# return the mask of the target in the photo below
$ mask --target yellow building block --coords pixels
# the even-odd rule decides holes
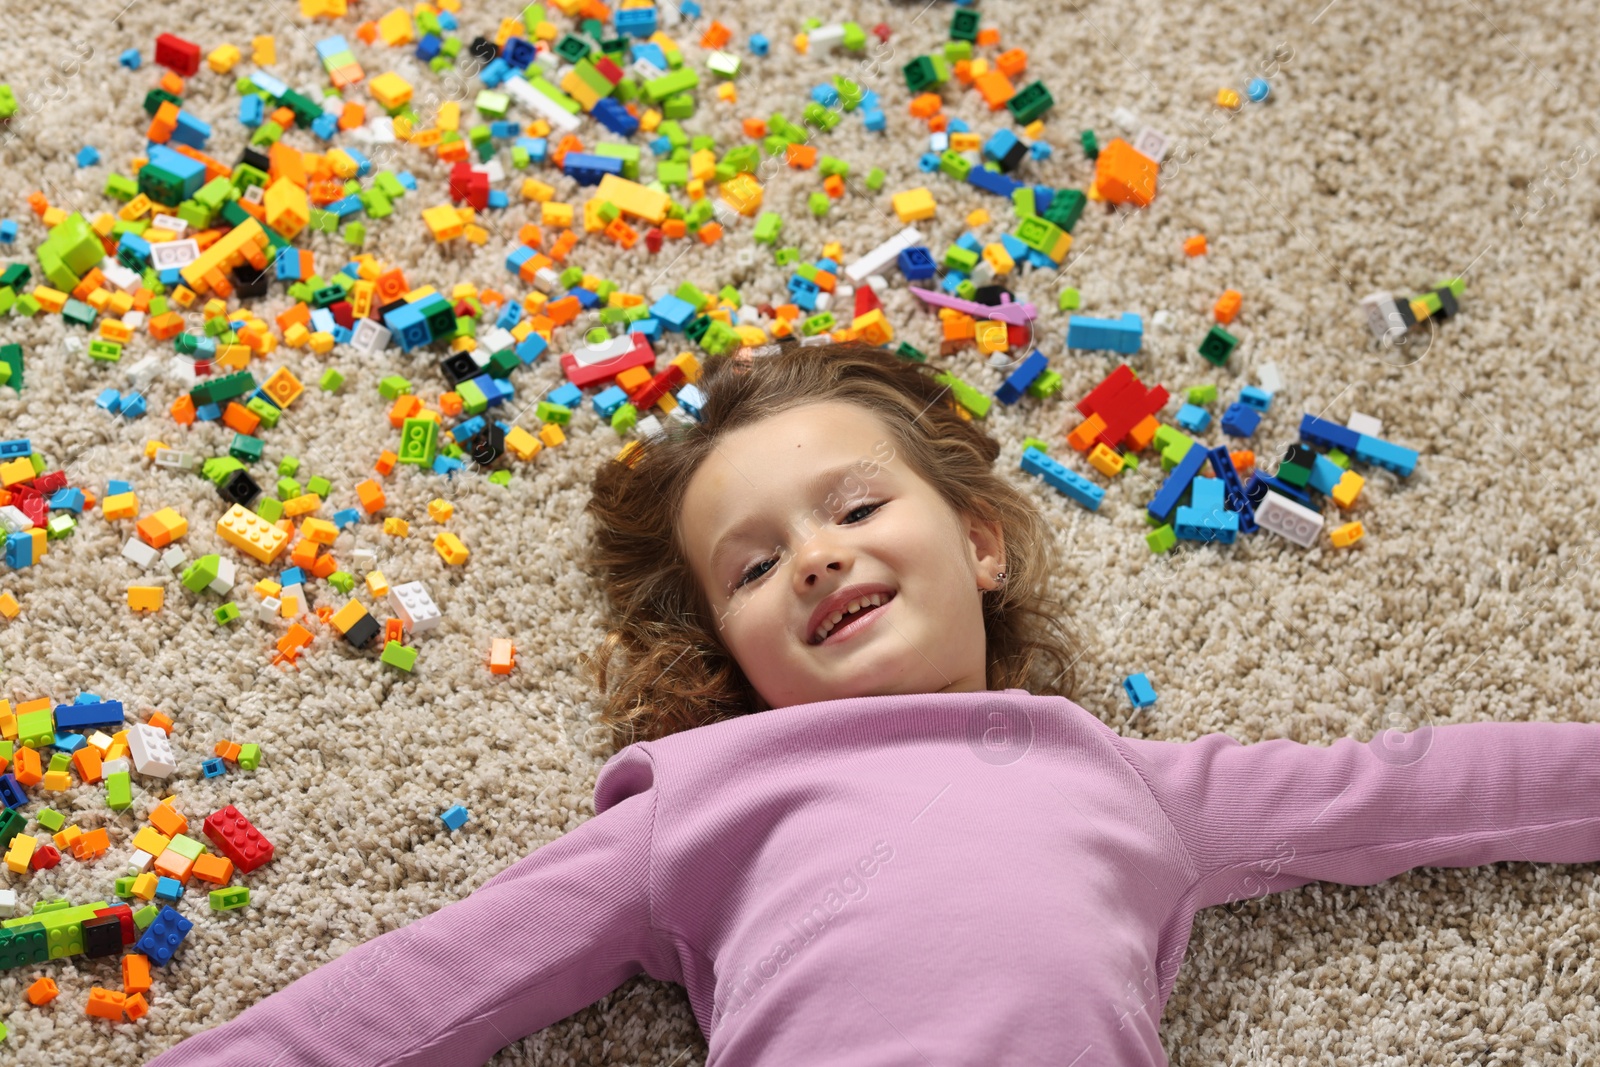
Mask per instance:
[[[221,74],[228,73],[238,64],[242,57],[240,50],[231,44],[225,44],[213,50],[207,57],[207,64],[214,73]]]
[[[985,246],[982,254],[984,261],[989,263],[996,275],[1007,275],[1015,268],[1015,262],[1004,246],[997,242]]]
[[[368,81],[368,92],[384,109],[394,109],[402,107],[412,99],[413,89],[412,85],[395,72],[389,71]],[[403,11],[398,13],[405,17]]]
[[[293,240],[309,222],[309,201],[305,189],[284,177],[279,177],[266,188],[264,203],[267,224],[286,239]]]
[[[422,218],[438,243],[453,239],[462,235],[464,227],[460,214],[453,205],[443,204],[422,211]]]
[[[260,597],[277,597],[281,591],[281,584],[269,578],[263,578],[253,585],[253,589]]]
[[[348,633],[349,629],[363,618],[368,616],[368,612],[358,600],[352,599],[332,616],[331,620],[336,629],[342,634]]]
[[[1330,540],[1337,547],[1347,547],[1364,537],[1364,527],[1360,521],[1353,521],[1330,531]]]
[[[170,843],[170,838],[152,827],[142,827],[136,834],[132,842],[132,847],[137,850],[144,851],[153,857],[158,856],[167,849]]]
[[[1339,481],[1330,494],[1341,509],[1347,510],[1353,506],[1364,485],[1364,477],[1352,470],[1347,470],[1341,476]]]
[[[936,204],[930,191],[925,186],[895,194],[891,201],[894,211],[904,224],[933,218],[936,212]]]
[[[719,185],[719,196],[741,215],[747,217],[755,215],[761,208],[764,194],[762,185],[749,173],[740,173]]]
[[[550,201],[546,201],[541,204],[540,219],[541,225],[567,229],[572,228],[574,213],[573,207],[569,204]]]
[[[543,447],[540,441],[521,426],[513,426],[511,430],[505,434],[504,441],[506,449],[518,458],[524,461],[531,461]]]
[[[892,326],[880,307],[852,319],[850,328],[857,333],[860,339],[872,344],[883,344],[891,341],[894,335]]]
[[[8,619],[15,619],[20,612],[20,606],[14,595],[9,592],[0,593],[0,615]]]
[[[398,7],[378,20],[378,32],[386,44],[392,47],[413,42],[415,28],[410,14],[404,7]]]
[[[270,66],[276,62],[275,37],[268,35],[263,35],[252,38],[252,62],[258,66]]]
[[[314,493],[305,493],[283,502],[283,515],[292,518],[310,514],[318,510],[323,502],[321,497]]]
[[[36,473],[32,464],[27,457],[20,457],[8,462],[0,463],[0,485],[8,489],[15,485],[32,480]]]
[[[128,607],[135,611],[158,611],[162,607],[164,599],[164,589],[159,586],[129,586],[127,590]]]
[[[280,553],[290,537],[285,531],[236,503],[218,520],[216,529],[219,536],[235,547],[263,563],[271,563]]]
[[[540,428],[538,436],[547,447],[553,448],[563,444],[566,438],[559,424],[553,423],[547,423]]]
[[[464,563],[468,557],[469,551],[456,534],[449,532],[443,532],[434,539],[433,546],[448,565],[459,565]]]
[[[390,588],[386,578],[380,571],[372,571],[366,577],[365,582],[370,594],[376,598],[386,597]]]
[[[328,546],[334,544],[339,532],[338,527],[331,521],[314,517],[308,517],[301,522],[300,533],[305,539],[317,544]]]
[[[385,519],[383,526],[383,532],[387,535],[399,537],[409,536],[409,523],[405,520],[398,517],[390,517]]]
[[[1090,465],[1109,477],[1115,477],[1123,469],[1125,462],[1121,455],[1101,442],[1097,442],[1087,458]]]
[[[261,388],[280,409],[285,409],[304,392],[304,385],[289,369],[280,367],[263,382]]]
[[[63,770],[57,771],[48,771],[43,774],[41,781],[42,787],[47,790],[61,791],[71,788],[73,784],[70,772]]]
[[[453,516],[454,506],[449,502],[441,498],[437,498],[429,502],[427,508],[429,516],[437,523],[445,523]]]
[[[27,873],[32,856],[37,846],[37,838],[27,834],[18,834],[12,840],[5,856],[5,864],[13,873],[20,874]]]
[[[623,213],[657,224],[666,219],[672,200],[667,194],[650,189],[643,185],[608,173],[602,177],[596,195],[600,200],[613,202]],[[549,196],[536,199],[548,200]]]
[[[555,189],[548,184],[531,177],[525,179],[521,187],[521,194],[524,199],[540,202],[549,202],[555,194]],[[606,175],[602,180],[602,189],[606,180],[614,179],[614,175]],[[629,210],[619,203],[623,211]]]

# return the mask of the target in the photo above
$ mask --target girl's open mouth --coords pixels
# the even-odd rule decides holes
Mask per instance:
[[[890,605],[898,594],[886,594],[883,604],[875,607],[869,605],[842,619],[821,642],[812,641],[812,645],[830,645],[842,643],[851,639],[870,628]]]

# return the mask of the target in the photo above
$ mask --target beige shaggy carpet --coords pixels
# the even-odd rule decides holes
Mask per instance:
[[[1306,410],[1342,423],[1356,410],[1382,419],[1382,436],[1422,453],[1408,480],[1367,468],[1360,545],[1301,549],[1267,534],[1154,558],[1142,540],[1156,463],[1115,482],[1095,515],[1017,473],[1061,532],[1061,584],[1089,641],[1082,703],[1128,736],[1185,740],[1210,732],[1317,743],[1453,721],[1600,719],[1593,683],[1596,372],[1585,302],[1596,295],[1597,37],[1591,9],[1579,2],[1482,0],[1398,6],[1367,0],[1267,4],[1029,0],[980,8],[1055,95],[1045,132],[1055,155],[1022,173],[1050,186],[1085,187],[1091,173],[1077,135],[1130,136],[1148,122],[1173,139],[1158,198],[1145,212],[1087,212],[1063,272],[1023,271],[1015,289],[1042,306],[1040,346],[1067,384],[1062,397],[996,408],[987,421],[1013,471],[1027,434],[1060,442],[1069,406],[1117,363],[1110,354],[1064,352],[1060,288],[1081,289],[1084,314],[1142,313],[1146,340],[1131,365],[1174,391],[1213,382],[1228,400],[1270,360],[1286,379],[1255,444],[1287,443]],[[595,774],[607,755],[576,660],[602,636],[596,591],[576,569],[588,477],[620,440],[585,407],[563,445],[518,468],[508,487],[402,469],[386,482],[389,512],[415,524],[406,540],[361,530],[390,581],[424,580],[446,616],[408,676],[320,636],[295,671],[268,664],[274,628],[250,619],[224,630],[172,578],[159,615],[131,615],[124,594],[139,572],[118,555],[127,531],[92,514],[34,568],[0,574],[23,614],[0,626],[0,696],[69,699],[86,691],[173,716],[181,772],[164,788],[146,779],[132,813],[110,818],[96,786],[48,799],[82,825],[112,828],[111,855],[6,880],[24,902],[106,899],[142,810],[169,790],[192,819],[233,801],[276,843],[276,860],[248,878],[251,906],[219,917],[192,890],[183,907],[197,923],[174,965],[159,974],[147,1019],[115,1027],[82,1014],[91,985],[119,986],[113,963],[74,958],[0,974],[5,1062],[68,1066],[140,1063],[187,1035],[216,1025],[349,947],[432,912],[591,816]],[[1592,1063],[1600,1054],[1596,960],[1600,912],[1595,867],[1508,863],[1467,870],[1423,869],[1369,889],[1320,884],[1202,914],[1161,1028],[1175,1063]],[[81,0],[14,7],[0,65],[23,106],[0,142],[0,212],[22,228],[0,260],[29,262],[45,231],[24,200],[33,190],[90,215],[116,207],[99,190],[142,149],[154,37],[163,30],[249,54],[253,34],[276,35],[279,77],[300,88],[326,85],[313,44],[341,32],[370,77],[389,69],[450,94],[407,50],[362,45],[355,28],[390,9],[362,0],[342,20],[307,22],[292,1]],[[852,115],[818,144],[852,164],[852,191],[820,222],[804,210],[816,172],[781,172],[765,194],[808,259],[832,238],[853,258],[896,232],[889,193],[926,183],[941,204],[927,243],[942,252],[977,206],[994,213],[986,241],[1012,222],[1004,203],[916,167],[927,130],[908,116],[900,65],[947,39],[949,3],[782,9],[749,0],[707,1],[706,19],[666,29],[700,67],[699,35],[713,15],[731,27],[746,66],[732,107],[703,96],[688,129],[739,144],[738,120],[780,109],[797,120],[809,88],[840,72],[881,93],[890,131],[872,135]],[[143,420],[108,419],[92,401],[127,375],[66,345],[84,332],[44,315],[0,320],[0,336],[27,349],[27,389],[0,389],[0,437],[21,436],[99,494],[110,477],[134,482],[142,512],[171,505],[190,517],[189,555],[217,550],[218,495],[197,475],[153,469],[142,450],[154,438],[210,456],[228,447],[220,426],[178,429],[164,412],[181,387],[160,379]],[[310,379],[332,364],[349,378],[337,395],[311,388],[266,439],[267,463],[296,454],[348,504],[381,448],[395,445],[376,381],[397,370],[437,394],[436,351],[378,359],[282,350],[270,358]],[[498,1056],[496,1064],[695,1064],[706,1052],[681,989],[640,980]],[[404,145],[394,158],[422,184],[388,220],[370,223],[369,251],[402,265],[415,284],[519,286],[501,262],[526,209],[504,149],[513,205],[486,247],[434,245],[418,212],[446,199],[445,166]],[[739,221],[715,249],[680,243],[654,258],[587,238],[573,261],[636,291],[665,280],[740,285],[746,301],[779,297],[785,276]],[[1452,274],[1467,278],[1460,316],[1388,354],[1370,344],[1358,300],[1378,287],[1409,295]],[[805,15],[894,28],[876,73],[845,51],[798,55],[790,41]],[[215,127],[211,153],[231,162],[245,141],[230,74],[192,79],[185,106]],[[1241,348],[1220,372],[1193,352],[1223,289],[1242,291]],[[262,744],[261,769],[203,781],[197,765],[220,738]],[[936,327],[894,276],[886,306],[901,338],[937,353]],[[426,502],[444,495],[471,559],[447,569],[431,548]],[[1269,101],[1226,114],[1211,100],[1276,62]],[[949,86],[946,105],[984,135],[1001,125],[974,95]],[[937,361],[988,392],[1002,380],[972,350]],[[517,8],[466,1],[462,35],[488,34]],[[559,384],[548,356],[514,376],[521,400]],[[1132,715],[1120,679],[1142,670],[1160,702]],[[517,642],[515,673],[492,676],[485,659],[494,637]],[[1107,1011],[1155,1011],[1148,989],[1107,990]],[[43,972],[63,989],[51,1007],[28,1007],[22,991]],[[243,559],[234,599],[248,607],[265,568]],[[465,829],[445,832],[438,812],[456,802],[472,811]],[[890,174],[875,197],[854,179],[874,163]],[[770,59],[750,57],[745,41],[759,30],[774,40]],[[1195,232],[1209,237],[1209,255],[1187,260],[1180,244]],[[269,319],[289,303],[278,285],[256,309]],[[141,334],[123,360],[169,351]],[[338,263],[336,237],[300,241]],[[135,74],[115,62],[131,46],[147,60]],[[81,146],[96,146],[103,162],[78,169]]]

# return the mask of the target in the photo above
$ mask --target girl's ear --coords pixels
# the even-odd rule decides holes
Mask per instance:
[[[992,582],[994,573],[1005,570],[1003,529],[999,520],[987,520],[969,515],[966,519],[968,537],[973,555],[973,561],[981,583]]]

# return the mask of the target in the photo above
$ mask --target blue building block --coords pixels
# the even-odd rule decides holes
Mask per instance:
[[[897,265],[904,277],[912,281],[921,280],[934,276],[937,272],[937,268],[928,248],[921,246],[914,246],[902,250],[897,257]]]
[[[265,114],[264,103],[259,96],[251,94],[243,97],[240,102],[239,111],[239,121],[244,125],[251,128],[259,127],[264,120]]]
[[[1177,507],[1173,528],[1177,537],[1186,540],[1233,543],[1239,530],[1238,515],[1225,509],[1226,487],[1220,478],[1196,477],[1192,482],[1191,504]]]
[[[279,585],[285,587],[304,584],[306,575],[301,567],[291,567],[282,572],[279,578]]]
[[[1187,488],[1207,459],[1205,448],[1193,443],[1184,456],[1168,475],[1156,495],[1147,506],[1149,514],[1161,522],[1166,523]]]
[[[653,6],[618,10],[615,14],[614,21],[617,32],[640,38],[648,38],[658,30],[657,10]]]
[[[409,191],[416,191],[418,187],[415,177],[408,171],[401,171],[396,176],[397,180]]]
[[[121,409],[121,399],[118,390],[114,388],[106,388],[97,395],[95,406],[108,413],[114,415],[119,413]]]
[[[49,500],[48,507],[52,510],[67,510],[81,514],[85,501],[85,497],[81,489],[74,487],[65,487],[52,494]],[[124,412],[128,411],[126,401],[124,407]]]
[[[106,495],[115,495],[121,493],[132,491],[132,484],[124,480],[110,479],[107,484]]]
[[[1023,454],[1021,468],[1026,472],[1041,476],[1054,488],[1089,510],[1097,510],[1104,495],[1103,489],[1065,467],[1051,457],[1035,448],[1030,447]]]
[[[1253,518],[1253,507],[1226,447],[1218,446],[1208,451],[1208,460],[1215,475],[1221,479],[1225,488],[1224,507],[1238,514],[1238,532],[1246,534],[1254,534],[1259,529]]]
[[[80,168],[92,165],[100,161],[100,155],[97,149],[92,146],[85,146],[77,153],[76,160],[77,164]]]
[[[628,394],[619,386],[611,385],[593,397],[591,403],[597,415],[608,421],[621,405],[628,402]]]
[[[760,33],[751,35],[749,42],[750,51],[755,55],[764,57],[768,55],[770,51],[770,44],[766,36]]]
[[[184,199],[190,198],[205,182],[205,166],[199,162],[181,154],[161,144],[156,144],[149,147],[146,161],[175,178],[178,182],[179,195]]]
[[[1066,346],[1073,349],[1106,350],[1127,354],[1138,353],[1142,340],[1142,318],[1133,312],[1124,312],[1118,319],[1104,319],[1079,315],[1070,315]]]
[[[180,109],[170,140],[192,148],[204,150],[212,134],[212,128],[210,124],[186,111]]]
[[[1239,403],[1251,408],[1261,413],[1265,413],[1269,410],[1273,394],[1255,386],[1247,386],[1241,389]]]
[[[450,831],[457,831],[465,824],[469,817],[467,809],[460,805],[454,805],[441,813],[441,819]]]
[[[420,38],[414,55],[425,62],[440,54],[442,47],[442,38],[433,33],[427,33]]]
[[[1344,473],[1343,469],[1326,456],[1319,454],[1315,456],[1308,484],[1311,488],[1324,495],[1330,495]]]
[[[182,899],[183,891],[183,884],[174,878],[162,876],[158,878],[154,895],[156,900],[171,903],[175,903]]]
[[[1258,470],[1254,472],[1245,484],[1245,491],[1253,507],[1258,506],[1262,498],[1269,489],[1282,495],[1313,510],[1317,510],[1311,499],[1310,495],[1301,488],[1262,473]]]
[[[609,130],[617,135],[627,137],[637,132],[640,127],[639,120],[629,113],[621,102],[612,97],[605,97],[598,101],[590,113],[593,117]]]
[[[203,760],[202,765],[203,778],[215,778],[223,776],[226,772],[225,762],[219,757],[213,757]]]
[[[24,790],[13,774],[8,772],[0,775],[0,803],[7,808],[20,808],[28,802],[28,798]]]
[[[1134,707],[1139,708],[1147,707],[1155,703],[1157,696],[1152,685],[1145,674],[1139,673],[1125,677],[1123,687]]]
[[[582,399],[582,389],[574,383],[568,382],[550,391],[545,399],[551,403],[570,408],[574,408],[580,404]]]
[[[1361,435],[1339,424],[1308,414],[1303,415],[1299,430],[1301,438],[1315,445],[1325,448],[1337,448],[1349,455],[1355,455]]]
[[[431,469],[437,474],[450,475],[464,467],[464,462],[442,455],[436,456]]]
[[[1003,174],[987,170],[986,168],[974,166],[967,174],[967,184],[998,196],[1010,198],[1014,190],[1024,184],[1014,180]]]
[[[1038,349],[1034,349],[1018,367],[1001,385],[994,394],[1002,403],[1009,405],[1020,399],[1023,393],[1046,369],[1047,360]]]
[[[649,308],[650,314],[667,325],[671,329],[681,332],[684,328],[696,315],[694,307],[686,301],[674,295],[668,294],[655,301]]]
[[[999,239],[1002,245],[1015,262],[1020,262],[1026,258],[1031,249],[1022,241],[1014,235],[1009,233],[1002,233]]]
[[[1198,433],[1204,431],[1211,421],[1210,413],[1203,408],[1191,403],[1184,403],[1176,413],[1175,420],[1181,427],[1193,433]]]
[[[482,431],[486,425],[485,419],[480,415],[476,415],[460,423],[450,431],[452,438],[459,444],[465,442]]]
[[[16,222],[11,219],[0,220],[0,243],[6,244],[10,244],[14,243],[18,232],[18,227]]]
[[[886,118],[884,112],[878,108],[862,108],[861,112],[865,128],[874,131],[881,131],[886,129]]]
[[[547,349],[548,345],[538,333],[530,333],[527,338],[514,348],[514,352],[524,365],[530,364]]]
[[[139,70],[142,64],[142,58],[137,48],[129,48],[120,53],[118,61],[120,65],[130,70]]]
[[[1011,130],[1003,128],[995,131],[983,145],[983,154],[995,162],[1002,162],[1021,142]]]
[[[1266,99],[1270,91],[1269,82],[1259,77],[1252,77],[1247,84],[1247,95],[1252,102],[1260,102]]]
[[[342,530],[352,525],[359,524],[361,513],[357,508],[347,508],[336,511],[333,516],[333,521],[338,528]]]
[[[172,908],[164,906],[136,942],[133,950],[146,956],[157,966],[165,966],[171,959],[194,925]]]
[[[839,100],[838,90],[830,84],[821,84],[813,87],[810,93],[811,99],[825,107],[832,108]]]
[[[8,535],[5,541],[5,559],[8,566],[14,569],[20,569],[32,565],[32,538],[27,532],[16,532]]]
[[[1408,448],[1365,435],[1358,435],[1354,455],[1358,460],[1383,468],[1403,477],[1410,476],[1418,459],[1418,453]]]
[[[517,71],[523,70],[534,60],[536,53],[535,46],[524,38],[518,37],[511,37],[506,42],[501,51],[499,58],[505,61],[508,66]]]
[[[581,185],[598,185],[604,176],[609,174],[621,177],[625,161],[616,157],[569,151],[564,156],[562,166],[563,173],[577,181]]]
[[[20,438],[0,441],[0,460],[8,460],[31,455],[31,439]]]
[[[1259,425],[1261,415],[1258,411],[1241,403],[1235,403],[1228,406],[1220,422],[1222,432],[1231,436],[1248,438],[1254,434]]]
[[[1036,141],[1030,146],[1029,153],[1031,159],[1036,162],[1043,162],[1048,161],[1051,157],[1053,150],[1052,146],[1048,143],[1043,141]]]
[[[53,712],[56,729],[60,731],[77,730],[103,730],[113,733],[124,729],[124,710],[121,701],[107,701],[103,702],[64,704],[56,705]]]
[[[414,304],[407,304],[390,311],[384,315],[384,324],[398,340],[403,351],[408,351],[413,348],[430,343],[432,339],[431,331],[422,312]]]
[[[57,732],[53,743],[54,747],[69,754],[74,753],[88,743],[86,736],[75,733],[65,733]]]

